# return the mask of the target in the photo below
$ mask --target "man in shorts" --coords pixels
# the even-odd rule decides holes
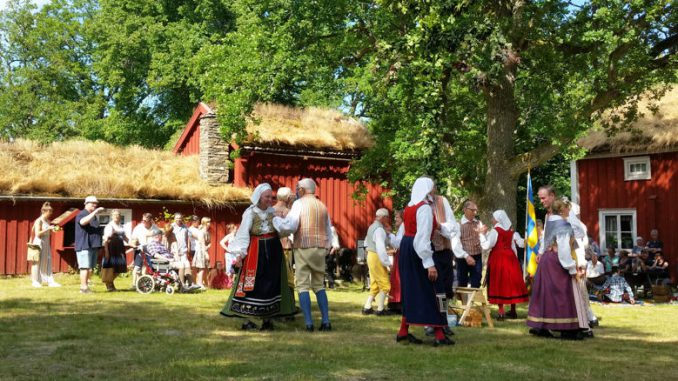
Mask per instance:
[[[99,221],[98,214],[105,209],[102,207],[98,207],[98,199],[94,196],[88,196],[85,200],[85,208],[75,217],[75,247],[81,282],[80,287],[80,292],[84,294],[88,294],[92,292],[88,285],[93,269],[96,264],[99,250],[103,247],[102,240],[103,231]]]

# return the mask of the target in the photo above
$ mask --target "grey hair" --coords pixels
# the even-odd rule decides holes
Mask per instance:
[[[308,192],[314,194],[316,190],[316,185],[315,181],[309,178],[304,178],[297,183],[299,187],[304,189]]]
[[[286,187],[282,187],[277,190],[276,196],[277,200],[283,201],[287,201],[292,192],[290,188]]]

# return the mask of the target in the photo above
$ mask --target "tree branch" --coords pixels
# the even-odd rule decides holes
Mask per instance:
[[[542,145],[528,152],[514,156],[509,162],[507,167],[512,177],[516,178],[527,171],[530,168],[538,167],[559,154],[561,150],[562,145],[556,145],[551,143],[547,145]],[[571,143],[573,140],[563,142],[563,144],[567,145]]]
[[[650,54],[652,57],[656,57],[664,51],[672,48],[678,46],[678,33],[677,33],[659,42],[650,50]]]

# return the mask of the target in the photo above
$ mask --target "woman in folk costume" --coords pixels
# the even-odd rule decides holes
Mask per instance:
[[[414,184],[411,195],[411,199],[403,213],[404,234],[400,246],[399,268],[401,280],[402,306],[403,315],[400,329],[396,337],[397,342],[405,341],[415,344],[421,344],[421,341],[409,333],[409,325],[429,326],[434,328],[435,339],[434,346],[455,344],[452,340],[444,335],[443,328],[447,323],[445,312],[441,312],[441,306],[434,285],[438,275],[432,257],[433,253],[431,239],[435,222],[430,204],[433,187],[433,181],[428,178],[418,178]],[[444,293],[444,289],[439,292]]]
[[[584,336],[581,330],[588,330],[588,323],[585,312],[580,305],[578,292],[576,288],[577,269],[576,256],[573,251],[575,243],[572,226],[562,216],[567,206],[561,199],[556,199],[551,206],[553,212],[548,217],[545,227],[544,246],[544,252],[541,256],[534,280],[531,298],[528,311],[527,324],[530,328],[530,333],[538,336],[552,337],[550,330],[561,331],[561,338],[575,340],[581,340]]]
[[[393,261],[391,268],[390,276],[391,289],[389,293],[389,299],[388,306],[389,310],[402,314],[401,301],[401,285],[400,274],[398,269],[399,265],[399,251],[400,243],[404,234],[403,215],[402,210],[394,210],[394,230],[397,234],[389,233],[389,246],[395,250],[395,251],[392,257]]]
[[[580,208],[578,204],[571,202],[565,198],[562,198],[566,205],[563,216],[572,226],[576,243],[575,253],[576,257],[578,274],[577,281],[577,286],[580,297],[580,302],[585,310],[590,327],[598,325],[598,320],[590,305],[586,283],[586,271],[587,261],[585,255],[585,251],[589,244],[587,228],[579,218]],[[590,329],[587,334],[589,337],[593,337],[593,333]]]
[[[491,249],[488,261],[487,271],[488,287],[488,302],[498,305],[499,310],[497,319],[501,321],[506,317],[516,319],[517,315],[515,307],[517,303],[523,303],[528,301],[528,293],[523,279],[521,266],[517,258],[516,244],[520,247],[524,247],[524,240],[511,229],[511,221],[504,210],[498,210],[492,213],[494,227],[487,235],[487,249]],[[504,304],[511,304],[511,311],[505,315]]]
[[[237,260],[242,261],[242,265],[234,283],[230,299],[220,314],[229,317],[240,317],[248,319],[242,326],[244,330],[258,329],[256,325],[250,319],[256,317],[264,319],[260,330],[273,330],[271,318],[279,316],[288,316],[295,313],[291,291],[287,284],[286,266],[282,248],[277,231],[272,222],[276,212],[272,207],[273,196],[271,186],[265,182],[256,187],[251,197],[252,204],[243,214],[242,221],[234,239],[229,243],[228,252],[237,256]]]

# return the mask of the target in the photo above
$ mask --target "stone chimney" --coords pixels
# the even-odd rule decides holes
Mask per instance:
[[[222,185],[227,183],[229,174],[228,166],[229,158],[228,145],[221,136],[219,125],[215,114],[211,112],[200,117],[200,134],[199,138],[200,150],[200,175],[202,179],[207,180],[210,185]]]

